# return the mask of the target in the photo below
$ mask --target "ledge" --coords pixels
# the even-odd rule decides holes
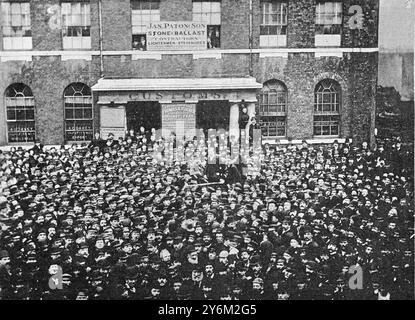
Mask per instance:
[[[216,51],[212,50],[214,51],[201,51],[200,53],[196,52],[193,53],[193,58],[194,60],[201,59],[221,59],[222,57],[222,56],[221,52]]]
[[[261,52],[260,50],[259,55],[260,58],[273,57],[277,57],[288,58],[288,51],[283,51],[277,50],[279,51],[273,51]]]
[[[316,52],[315,54],[315,58],[328,57],[334,57],[343,58],[343,52],[339,51],[325,51],[323,52]]]
[[[32,55],[31,51],[13,51],[7,52],[9,51],[2,51],[4,52],[0,52],[0,60],[1,62],[14,61],[32,61]]]
[[[74,52],[70,51],[72,52],[65,52],[61,54],[61,61],[74,60],[84,60],[91,61],[92,59],[92,53],[90,52]]]
[[[366,53],[379,52],[379,48],[344,48],[340,47],[334,48],[323,48],[273,48],[239,49],[223,49],[195,51],[139,51],[135,50],[105,51],[101,52],[103,56],[113,56],[130,55],[133,60],[150,59],[157,60],[161,60],[163,55],[192,55],[193,59],[221,59],[223,54],[259,54],[260,58],[269,57],[280,57],[287,58],[289,53],[315,53],[316,57],[333,56],[340,57],[344,53]],[[32,61],[32,57],[51,56],[61,56],[63,61],[73,59],[83,59],[90,61],[93,56],[99,56],[100,52],[96,50],[62,50],[46,51],[25,50],[21,51],[0,51],[0,62],[13,61]]]
[[[155,60],[161,60],[162,58],[162,53],[143,51],[133,51],[132,56],[131,54],[131,59],[134,60],[150,59]]]

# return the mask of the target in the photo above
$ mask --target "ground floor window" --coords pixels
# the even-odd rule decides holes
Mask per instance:
[[[332,116],[334,115],[325,116],[327,115],[320,115],[318,116],[314,116],[314,136],[335,136],[339,135],[339,117],[338,115]]]
[[[64,93],[65,113],[65,141],[88,141],[93,139],[93,124],[92,101],[91,90],[87,85],[80,83],[75,83],[70,85],[66,88]]]
[[[338,82],[331,79],[324,79],[317,84],[315,88],[314,103],[314,136],[335,136],[339,135],[340,112],[341,106],[341,88]]]
[[[286,116],[288,95],[287,94],[287,87],[281,81],[275,80],[270,80],[265,83],[261,91],[259,99],[259,104],[260,124],[263,137],[281,137],[286,136]]]
[[[19,83],[9,86],[6,90],[6,115],[8,135],[8,143],[25,142],[33,142],[35,139],[35,104],[33,95],[31,89],[27,86]]]
[[[265,137],[271,137],[286,136],[286,118],[284,117],[262,116],[260,122],[260,124],[262,132],[262,136]]]

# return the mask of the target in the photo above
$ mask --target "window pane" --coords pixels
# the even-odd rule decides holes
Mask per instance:
[[[12,2],[11,5],[11,14],[14,15],[20,15],[21,13],[21,7],[20,3]]]
[[[70,109],[66,108],[65,111],[65,118],[68,119],[72,119],[74,115],[74,113],[73,109]]]
[[[11,26],[14,27],[18,27],[22,26],[22,21],[21,17],[22,18],[20,14],[12,14],[11,19]]]
[[[90,18],[90,6],[89,4],[85,4],[84,14],[83,25],[84,26],[89,26],[91,25]]]
[[[281,16],[278,14],[272,14],[271,17],[271,23],[274,24],[281,24]]]
[[[16,113],[16,119],[19,120],[25,120],[26,118],[25,119],[25,114],[24,110],[18,109]]]
[[[160,5],[159,1],[155,1],[151,3],[151,10],[159,10],[159,3]]]
[[[26,112],[26,119],[30,120],[34,120],[34,109],[27,109]]]
[[[221,14],[219,13],[215,13],[211,15],[211,19],[210,24],[215,25],[220,25],[221,23]]]
[[[274,93],[270,93],[269,96],[269,104],[276,104],[277,102],[277,95]]]
[[[90,35],[90,27],[83,27],[82,30],[82,36],[85,37],[89,37]]]
[[[131,1],[131,9],[134,10],[139,10],[140,8],[140,1],[138,1],[134,0],[136,1]]]
[[[200,2],[193,2],[193,10],[194,14],[196,12],[201,12],[202,8],[202,3]]]
[[[64,17],[64,15],[69,15],[71,10],[70,9],[71,4],[67,2],[62,2],[61,5],[61,13]]]
[[[81,14],[73,14],[72,17],[72,26],[81,26],[82,24],[82,18]]]
[[[202,12],[211,12],[211,2],[210,2],[204,1],[206,2],[202,2]]]
[[[146,1],[142,1],[141,4],[141,10],[150,10],[151,7],[150,2]]]
[[[80,17],[81,13],[81,3],[79,2],[77,3],[71,3],[71,11],[72,15],[79,15]]]
[[[88,108],[86,109],[84,109],[84,118],[92,118],[92,109]]]
[[[279,94],[278,97],[278,104],[285,104],[286,102],[286,95],[284,94]]]
[[[75,119],[82,119],[83,117],[83,110],[81,109],[75,109]]]
[[[270,18],[268,14],[265,14],[263,18],[263,21],[265,25],[269,25],[270,23]]]
[[[213,12],[220,13],[221,11],[221,2],[212,2],[211,5],[211,11]]]
[[[7,120],[16,120],[16,113],[14,109],[8,109],[7,112]]]

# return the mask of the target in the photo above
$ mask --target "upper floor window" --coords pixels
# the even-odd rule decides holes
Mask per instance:
[[[318,2],[316,5],[316,34],[330,34],[334,35],[337,34],[341,34],[342,18],[343,13],[342,2]]]
[[[30,15],[30,4],[28,0],[27,2],[1,2],[1,6],[3,31],[3,50],[32,50],[31,20]]]
[[[259,105],[260,123],[263,137],[279,137],[286,136],[286,114],[288,95],[286,86],[281,82],[276,80],[272,80],[265,83],[263,88],[260,94]]]
[[[335,136],[339,135],[340,127],[339,122],[340,124],[341,90],[340,85],[336,81],[329,79],[325,79],[317,84],[315,88],[314,117],[314,136]]]
[[[261,14],[260,37],[260,47],[271,47],[286,46],[287,25],[288,9],[288,4],[286,1],[264,0],[261,3]]]
[[[91,49],[90,27],[91,29],[90,12],[90,2],[62,2],[62,10],[61,8],[62,15],[63,49]]]
[[[92,140],[93,136],[93,124],[92,101],[91,88],[83,83],[73,83],[66,88],[64,92],[65,116],[65,141],[85,141]]]
[[[16,83],[11,85],[7,88],[5,93],[6,101],[6,116],[8,135],[8,143],[23,142],[34,142],[35,138],[35,106],[34,97],[31,90],[28,86],[21,83]]]
[[[147,26],[149,23],[156,22],[160,21],[160,2],[156,0],[148,1],[150,0],[131,0],[132,20],[132,48],[135,50],[139,50],[143,51],[147,50],[147,39],[146,34],[147,30]]]
[[[221,44],[221,4],[220,0],[212,0],[208,1],[198,0],[193,2],[193,21],[196,22],[203,23],[207,25],[207,48],[210,49],[220,48]]]

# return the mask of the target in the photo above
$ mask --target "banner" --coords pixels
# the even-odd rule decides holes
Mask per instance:
[[[207,25],[202,23],[190,22],[179,22],[176,21],[172,22],[163,22],[151,23],[147,25],[147,51],[163,51],[170,50],[174,51],[187,50],[207,50]]]
[[[167,132],[173,131],[178,135],[182,136],[188,133],[189,134],[195,130],[196,124],[196,104],[162,104],[162,128]]]

